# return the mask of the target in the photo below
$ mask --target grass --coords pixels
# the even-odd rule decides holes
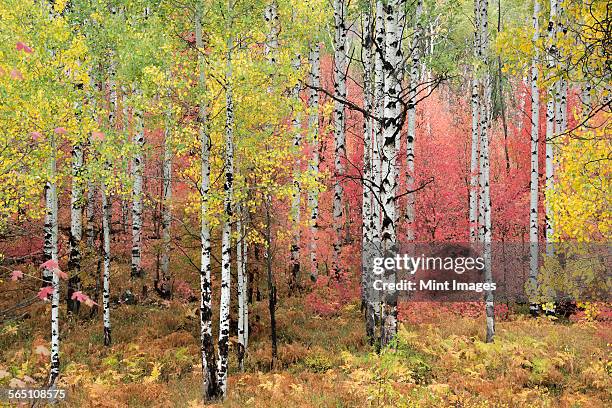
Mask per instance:
[[[408,317],[402,325],[395,348],[378,355],[366,344],[361,314],[355,302],[346,305],[333,316],[320,317],[304,306],[304,297],[292,297],[281,300],[278,312],[279,359],[274,370],[270,370],[269,324],[265,299],[251,307],[251,339],[244,373],[237,372],[235,349],[231,349],[228,397],[220,406],[234,407],[603,407],[612,405],[611,323],[582,321],[564,324],[544,318],[534,319],[521,314],[511,314],[508,319],[498,322],[496,341],[492,344],[482,343],[484,322],[482,318],[430,311],[426,321],[413,322]],[[113,345],[106,349],[102,344],[101,319],[71,318],[62,322],[61,386],[69,391],[69,400],[61,405],[75,407],[200,407],[199,328],[197,305],[173,301],[117,307],[113,309]],[[3,327],[0,333],[0,369],[9,372],[0,382],[5,387],[12,379],[30,377],[42,385],[47,375],[47,357],[36,352],[37,346],[47,346],[49,309],[45,304],[35,305],[30,318]]]

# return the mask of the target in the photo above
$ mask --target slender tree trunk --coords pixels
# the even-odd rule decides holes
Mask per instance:
[[[309,171],[313,177],[318,180],[319,172],[319,97],[318,90],[320,86],[320,46],[316,42],[311,48],[309,57],[310,69],[310,75],[309,80],[311,87],[308,100],[309,115],[308,122],[309,137],[312,148],[312,157],[309,163]],[[310,243],[310,249],[311,269],[310,276],[313,281],[317,279],[318,275],[317,245],[318,237],[318,203],[319,191],[315,187],[308,192],[308,205],[310,209],[310,230],[311,234]]]
[[[546,108],[546,137],[545,152],[546,156],[545,165],[545,223],[546,251],[547,255],[551,256],[553,252],[552,243],[554,232],[552,222],[552,209],[550,203],[550,195],[554,186],[554,141],[553,139],[555,131],[555,103],[556,99],[555,90],[557,87],[557,82],[548,89],[548,98]],[[547,57],[549,70],[554,70],[556,65],[555,61],[556,53],[556,43],[555,39],[556,33],[556,25],[558,6],[557,0],[550,0],[550,17],[548,27],[548,46],[549,48]]]
[[[501,55],[498,55],[497,59],[498,65],[498,73],[497,77],[498,81],[498,94],[500,106],[503,132],[504,136],[504,154],[506,169],[506,174],[509,174],[510,170],[510,159],[508,147],[508,128],[506,118],[505,105],[503,87],[503,81],[502,62]],[[501,4],[501,0],[498,0],[497,32],[498,34],[501,33],[502,26],[501,22],[502,14]]]
[[[266,192],[264,197],[265,203],[265,214],[266,218],[265,223],[266,257],[266,266],[270,321],[271,339],[271,370],[275,367],[278,356],[277,345],[276,320],[275,316],[277,297],[275,280],[272,268],[273,261],[272,242],[272,223],[271,214],[272,198],[269,192]],[[266,9],[264,16],[270,28],[266,40],[264,52],[271,67],[276,65],[278,49],[278,36],[280,32],[279,18],[276,1],[273,0]],[[258,289],[256,300],[260,300],[260,293]]]
[[[411,58],[408,106],[407,119],[408,123],[407,136],[407,190],[414,190],[414,145],[416,137],[416,120],[417,88],[419,81],[419,72],[421,41],[421,21],[423,4],[421,0],[417,0],[414,18],[414,33],[411,46]],[[406,222],[406,238],[407,242],[412,242],[415,238],[415,229],[414,225],[415,219],[415,194],[410,192],[407,195]]]
[[[142,231],[143,225],[142,221],[143,203],[143,169],[144,165],[143,161],[144,135],[144,119],[142,110],[136,108],[134,111],[135,131],[133,137],[133,141],[136,151],[134,155],[131,168],[133,181],[132,204],[132,241],[131,264],[131,278],[140,278],[144,275],[141,265],[141,251]],[[140,90],[135,92],[140,95]]]
[[[479,229],[479,197],[480,187],[479,178],[480,172],[479,165],[480,151],[479,147],[480,99],[480,82],[478,72],[473,73],[471,96],[472,120],[471,157],[470,166],[469,214],[470,234],[470,242],[474,243],[480,238],[478,233]],[[480,45],[481,41],[480,36],[480,0],[474,0],[475,29],[474,42],[474,57],[479,59],[480,53]]]
[[[77,142],[74,146],[72,152],[72,170],[71,203],[71,219],[69,243],[70,247],[70,256],[68,264],[68,268],[70,275],[66,297],[67,303],[67,310],[74,314],[78,313],[80,302],[71,300],[72,294],[76,291],[80,291],[81,283],[80,275],[81,263],[81,258],[82,218],[82,177],[81,173],[83,164],[83,150],[81,142]]]
[[[44,238],[43,245],[43,260],[47,261],[52,259],[53,245],[53,219],[52,221],[53,213],[53,207],[52,184],[50,181],[45,184],[44,193],[45,191],[45,217],[43,231]],[[42,277],[43,281],[42,286],[50,286],[52,283],[53,275],[52,271],[46,268],[43,268],[42,273]]]
[[[244,347],[245,356],[248,348],[249,334],[249,325],[248,290],[249,286],[248,259],[248,241],[247,236],[248,214],[248,210],[244,209],[242,213],[243,215],[242,234],[243,238],[242,247],[242,258],[243,284],[242,282],[243,290],[241,295],[243,307],[240,315],[242,318],[243,337]]]
[[[88,181],[87,197],[86,213],[87,223],[86,232],[86,236],[87,246],[91,249],[95,249],[95,204],[95,185],[92,181]]]
[[[385,59],[385,15],[382,0],[375,0],[374,35],[373,47],[374,51],[373,106],[374,119],[372,127],[373,136],[372,147],[372,171],[373,187],[372,194],[373,202],[371,211],[373,224],[372,233],[372,251],[379,249],[382,238],[383,201],[382,176],[383,147],[384,143],[383,131],[385,99],[385,72],[383,68]],[[377,334],[377,329],[381,320],[381,314],[382,304],[379,292],[373,291],[370,295],[370,301],[367,305],[366,328],[367,335],[370,336],[370,343],[374,345]],[[377,257],[384,254],[376,253]],[[371,274],[368,279],[374,279]]]
[[[402,120],[400,99],[402,92],[402,85],[401,81],[403,56],[402,51],[402,37],[404,17],[405,0],[393,0],[384,6],[386,26],[385,45],[385,62],[384,66],[385,86],[383,133],[384,142],[383,146],[381,191],[383,208],[382,235],[382,245],[386,257],[393,257],[397,251],[397,205],[396,200],[398,180],[397,157]],[[382,311],[381,343],[383,347],[389,344],[397,332],[397,292],[393,290],[386,290],[384,296]],[[385,280],[390,283],[395,282],[395,270],[387,270],[385,274]]]
[[[371,117],[364,115],[363,175],[362,188],[362,263],[361,286],[362,309],[365,313],[366,333],[371,344],[374,342],[374,321],[371,315],[372,310],[370,296],[371,273],[370,264],[372,255],[373,237],[372,190],[372,182],[373,178],[372,171],[373,137],[373,122]],[[370,115],[372,114],[373,100],[373,68],[372,39],[373,41],[371,10],[367,9],[363,16],[362,57],[364,72],[364,110]]]
[[[382,236],[382,197],[381,193],[382,173],[382,147],[384,142],[383,137],[384,97],[385,76],[383,67],[385,44],[385,29],[383,5],[382,0],[376,0],[375,9],[375,24],[374,49],[374,77],[373,108],[375,120],[373,122],[373,149],[372,168],[374,189],[373,190],[373,207],[372,207],[374,226],[373,231],[373,242],[378,242]]]
[[[49,226],[50,259],[56,263],[59,261],[58,254],[58,240],[59,236],[58,225],[58,199],[56,182],[55,178],[57,174],[56,165],[57,143],[56,145],[55,135],[51,134],[51,156],[49,164],[51,179],[48,183],[48,192]],[[59,275],[56,270],[47,270],[47,277],[50,273],[51,282],[53,289],[51,300],[51,347],[50,354],[51,358],[48,385],[54,388],[56,379],[59,375],[60,366],[59,353],[60,342],[59,329],[59,308],[60,292]]]
[[[233,215],[233,190],[234,168],[234,114],[232,80],[232,58],[233,38],[230,33],[227,40],[227,59],[225,76],[226,108],[225,162],[224,205],[224,216],[222,236],[221,281],[220,316],[218,347],[218,379],[221,398],[225,397],[227,386],[227,379],[229,348],[230,304],[231,282],[231,226]],[[230,14],[232,9],[232,0],[229,4]]]
[[[491,103],[492,85],[489,70],[490,64],[488,22],[488,0],[480,0],[479,20],[480,38],[480,54],[485,70],[481,84],[482,90],[480,128],[480,168],[481,192],[480,205],[482,222],[480,226],[479,234],[484,244],[485,278],[486,282],[492,282],[491,247],[491,240],[492,234],[491,225],[490,172],[489,145],[489,137],[491,126]],[[486,342],[493,342],[495,331],[493,292],[489,290],[485,292],[486,315]]]
[[[128,145],[130,140],[129,121],[129,109],[127,101],[128,89],[122,85],[121,89],[122,101],[122,117],[123,125],[122,127],[125,134],[125,141]],[[121,222],[122,228],[124,233],[127,233],[128,229],[129,219],[129,206],[127,201],[125,198],[121,198]],[[125,174],[129,174],[129,161],[127,157],[123,157],[122,160],[122,170]]]
[[[334,93],[336,100],[334,106],[334,138],[335,142],[334,161],[335,180],[333,202],[333,222],[336,235],[333,247],[333,272],[336,279],[340,279],[340,261],[342,242],[343,193],[342,180],[344,173],[344,167],[343,162],[346,156],[345,135],[345,105],[342,101],[346,101],[347,95],[346,83],[347,57],[346,43],[347,38],[346,19],[347,5],[345,0],[334,0],[334,16],[335,26],[334,49]]]
[[[267,194],[265,203],[266,221],[265,225],[266,231],[266,264],[269,307],[271,336],[271,361],[270,368],[274,370],[278,356],[277,337],[275,311],[276,311],[277,296],[275,280],[273,274],[272,267],[273,263],[272,240],[272,231],[271,208],[272,202],[271,197]]]
[[[162,176],[163,181],[162,192],[162,252],[160,265],[161,273],[161,281],[157,289],[163,298],[170,298],[172,294],[170,270],[169,269],[170,262],[171,240],[172,204],[172,152],[171,125],[171,119],[172,111],[169,107],[166,114],[166,119],[164,139],[164,149],[163,153]]]
[[[298,112],[293,115],[292,128],[295,133],[293,142],[294,148],[297,152],[296,161],[294,165],[292,203],[291,211],[292,223],[294,230],[291,248],[291,269],[290,288],[292,292],[300,289],[300,242],[301,238],[300,234],[301,196],[301,187],[299,179],[299,174],[301,170],[301,162],[300,158],[301,154],[301,114]],[[300,83],[299,82],[293,87],[292,94],[296,104],[300,102]],[[293,68],[298,72],[301,67],[301,56],[297,54],[292,63]]]
[[[102,210],[103,246],[103,316],[104,346],[110,346],[112,341],[111,336],[110,305],[110,239],[111,217],[111,203],[105,182],[101,186]]]
[[[238,339],[237,357],[240,371],[244,371],[245,339],[245,332],[244,328],[245,324],[244,317],[244,310],[247,306],[245,302],[246,300],[245,273],[243,255],[244,257],[243,248],[246,243],[246,238],[243,234],[242,211],[239,205],[236,212],[238,216],[236,227],[238,234],[238,240],[236,246],[237,288],[238,306],[238,325],[237,329]]]
[[[202,392],[203,400],[207,402],[215,400],[219,394],[216,373],[216,362],[212,331],[212,301],[211,272],[211,247],[210,228],[208,218],[208,208],[210,185],[210,151],[211,141],[207,124],[208,118],[208,105],[204,97],[206,90],[206,81],[204,63],[204,46],[202,36],[202,2],[197,2],[195,9],[195,32],[198,63],[200,101],[198,117],[199,125],[199,134],[201,145],[201,185],[200,189],[201,199],[201,252],[200,285],[201,294],[200,303],[200,319],[201,327],[200,338],[203,385]]]
[[[530,188],[530,229],[529,233],[530,241],[530,284],[533,289],[537,288],[537,279],[539,270],[538,263],[539,243],[538,224],[539,174],[539,93],[537,82],[539,74],[538,65],[538,55],[536,50],[536,54],[532,62],[531,71],[531,165]],[[533,21],[534,34],[532,39],[535,45],[539,38],[539,26],[538,17],[540,9],[539,0],[534,0]],[[534,302],[530,302],[530,310],[533,315],[538,314],[538,305]]]

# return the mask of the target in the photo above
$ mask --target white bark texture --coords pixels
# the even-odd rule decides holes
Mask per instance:
[[[73,313],[77,313],[79,309],[79,303],[71,299],[73,291],[80,291],[81,283],[80,277],[81,261],[82,220],[83,212],[83,182],[82,177],[83,157],[83,145],[78,141],[73,147],[72,152],[72,178],[71,182],[70,217],[70,232],[69,239],[70,255],[68,264],[68,268],[70,275],[68,283],[68,289],[66,294],[67,310]],[[77,111],[82,110],[77,105]]]
[[[292,126],[294,134],[293,146],[297,154],[293,172],[293,184],[291,214],[292,221],[293,233],[290,257],[291,271],[291,290],[299,290],[300,286],[300,247],[301,236],[300,232],[301,212],[301,187],[299,177],[301,169],[301,142],[302,138],[301,129],[301,115],[299,111],[294,113],[292,121]],[[292,95],[296,107],[300,102],[300,95],[301,87],[299,81],[294,87],[292,91]],[[301,56],[297,53],[292,62],[292,67],[298,72],[301,67]]]
[[[101,188],[102,210],[103,245],[103,320],[104,342],[104,346],[110,346],[112,341],[111,336],[110,305],[110,239],[111,217],[111,203],[105,183],[102,183]]]
[[[479,230],[479,234],[484,242],[485,278],[486,282],[492,282],[491,248],[492,234],[490,186],[489,138],[491,127],[491,102],[492,85],[488,67],[490,63],[489,50],[488,11],[488,0],[480,0],[479,19],[481,55],[484,67],[486,67],[481,84],[482,92],[480,115],[480,122],[481,126],[480,133],[480,154],[481,188],[480,207],[482,211],[482,221]],[[495,333],[493,291],[486,291],[485,295],[486,313],[486,342],[493,342]]]
[[[414,190],[415,183],[414,164],[415,155],[416,125],[417,91],[419,80],[420,57],[422,44],[421,43],[422,28],[420,20],[422,16],[423,4],[422,0],[417,0],[413,26],[414,30],[411,45],[411,59],[409,85],[409,96],[407,112],[407,184],[406,186],[408,190]],[[406,220],[406,242],[412,242],[415,238],[415,194],[409,191],[407,195]]]
[[[172,146],[171,123],[172,111],[169,107],[166,113],[166,121],[164,135],[164,144],[162,170],[163,183],[162,200],[162,250],[160,266],[161,274],[161,279],[160,288],[163,295],[170,296],[171,292],[171,279],[169,267],[170,263],[171,239],[172,213]]]
[[[225,396],[227,388],[227,379],[229,348],[230,304],[231,282],[231,225],[233,214],[234,147],[234,112],[232,88],[232,54],[233,40],[230,35],[227,40],[227,61],[225,77],[226,91],[226,110],[225,159],[224,208],[224,217],[222,235],[220,315],[218,346],[218,380],[221,397]]]
[[[538,213],[539,191],[539,102],[539,91],[537,83],[539,74],[538,63],[538,55],[536,50],[536,54],[532,63],[531,70],[531,162],[530,189],[530,220],[529,224],[530,258],[530,286],[535,289],[537,286],[538,269],[539,256],[538,258],[539,246],[539,222]],[[535,44],[539,38],[539,25],[538,18],[540,7],[539,0],[534,0],[533,21],[534,34],[532,39]],[[537,305],[533,301],[530,305],[531,313],[537,313]]]
[[[366,313],[366,333],[371,343],[374,341],[374,334],[375,324],[372,313],[375,307],[371,302],[369,288],[372,273],[370,264],[372,255],[374,221],[372,204],[372,186],[373,176],[372,172],[373,140],[373,118],[364,114],[364,130],[362,190],[362,256],[361,289],[362,306]],[[373,48],[372,17],[371,10],[366,10],[363,17],[362,42],[362,57],[364,73],[363,79],[364,89],[364,109],[368,115],[372,115],[373,107]]]
[[[48,199],[47,205],[49,218],[49,243],[50,259],[56,263],[59,261],[58,254],[58,199],[56,182],[55,178],[57,174],[56,163],[56,154],[57,144],[55,139],[55,135],[51,135],[51,157],[49,163],[49,167],[51,178],[47,185],[48,189],[47,195]],[[59,375],[60,364],[59,355],[60,340],[59,331],[59,308],[60,292],[59,275],[57,270],[47,270],[47,277],[50,273],[51,283],[53,290],[51,297],[51,338],[49,386],[54,386],[56,380]]]
[[[346,101],[347,95],[346,83],[347,71],[347,30],[346,26],[347,0],[334,0],[334,22],[335,26],[334,49],[334,93],[336,100],[334,104],[334,139],[335,143],[334,158],[334,166],[335,174],[333,204],[332,212],[334,228],[336,234],[333,246],[333,264],[332,268],[336,278],[340,277],[340,260],[342,241],[343,209],[343,195],[342,178],[344,174],[344,166],[343,162],[346,156],[345,133],[345,105],[342,101]]]
[[[131,168],[133,181],[132,202],[132,241],[131,264],[131,277],[142,277],[141,257],[142,251],[141,245],[143,222],[142,224],[143,201],[143,149],[145,141],[144,136],[144,118],[142,110],[134,109],[134,119],[135,129],[133,137],[133,141],[136,151],[134,155]]]
[[[552,222],[552,209],[550,205],[550,195],[554,186],[554,143],[556,112],[556,106],[558,83],[551,85],[548,91],[548,98],[546,108],[546,120],[545,169],[545,223],[546,251],[548,255],[552,255],[552,241],[554,232]],[[547,65],[549,70],[553,70],[556,65],[556,46],[555,42],[558,5],[557,0],[550,0],[550,16],[548,26],[548,46]]]
[[[372,209],[374,226],[373,229],[373,242],[379,242],[382,235],[382,197],[381,193],[382,173],[382,147],[384,142],[383,137],[384,95],[385,76],[383,67],[385,44],[385,29],[383,4],[382,0],[377,0],[375,6],[375,16],[374,51],[374,72],[373,111],[374,115],[373,128],[373,152],[372,157],[373,193],[373,202]]]
[[[318,89],[320,86],[320,48],[319,44],[314,44],[311,48],[309,56],[310,71],[309,80],[311,87],[308,100],[308,107],[309,111],[308,124],[309,140],[312,147],[312,157],[309,163],[309,171],[314,178],[318,180],[319,176],[319,95]],[[308,192],[308,206],[310,209],[310,257],[311,263],[310,268],[310,276],[313,281],[317,279],[318,275],[317,245],[318,237],[318,231],[319,193],[318,189],[314,188]]]
[[[478,74],[474,72],[472,82],[471,98],[472,118],[472,129],[471,150],[470,173],[469,210],[470,242],[475,242],[479,239],[478,232],[479,228],[478,224],[479,202],[479,176],[480,172],[479,167],[479,155],[480,157],[479,142],[480,100],[479,94],[480,84]],[[479,27],[480,21],[479,14],[479,8],[480,0],[475,0],[474,5],[475,26],[474,39],[474,58],[480,58],[480,32]]]
[[[397,156],[399,149],[399,141],[402,121],[401,114],[402,75],[403,71],[402,38],[405,8],[405,0],[394,0],[383,6],[386,24],[385,29],[384,100],[382,162],[382,174],[381,191],[383,211],[382,232],[382,246],[387,256],[393,256],[397,248],[397,206],[396,199],[398,182]],[[381,345],[385,346],[389,344],[397,332],[397,292],[389,290],[385,292],[382,310]],[[387,271],[385,275],[386,281],[395,282],[395,271]]]
[[[212,299],[211,276],[211,246],[210,227],[208,219],[208,209],[210,185],[210,150],[211,142],[207,124],[208,116],[207,107],[207,101],[201,96],[198,115],[199,129],[199,135],[201,146],[201,184],[200,188],[201,200],[201,255],[200,278],[200,347],[203,383],[202,393],[204,401],[214,400],[217,396],[216,366],[212,330]],[[195,13],[195,30],[198,64],[198,85],[201,95],[205,94],[206,88],[205,65],[203,52],[202,25],[201,21],[203,12],[201,2],[197,3]]]
[[[246,269],[247,265],[247,251],[246,222],[244,218],[245,212],[240,205],[237,210],[238,219],[236,224],[236,228],[239,234],[236,254],[237,258],[236,262],[237,270],[238,321],[238,359],[240,371],[244,371],[244,359],[248,343],[248,297],[247,299],[248,286]]]

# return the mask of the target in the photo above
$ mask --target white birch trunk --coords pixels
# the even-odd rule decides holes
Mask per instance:
[[[171,130],[172,109],[169,107],[166,113],[166,120],[164,136],[163,165],[162,163],[163,190],[162,195],[162,252],[160,265],[161,275],[161,280],[160,289],[163,296],[171,297],[171,280],[169,268],[170,262],[171,240],[172,208],[172,141]]]
[[[49,180],[45,185],[44,191],[45,193],[45,215],[43,231],[44,238],[43,245],[43,257],[44,261],[52,259],[53,245],[53,219],[52,221],[53,213],[53,207],[52,184]],[[52,282],[53,274],[50,270],[43,268],[42,272],[43,286],[49,286]]]
[[[545,204],[546,215],[545,219],[546,251],[547,255],[552,255],[552,240],[553,236],[552,215],[552,210],[550,204],[550,192],[552,191],[554,178],[553,167],[554,154],[553,147],[553,139],[555,131],[555,94],[556,82],[548,90],[548,99],[546,103],[546,180],[545,189],[546,197]],[[550,18],[548,22],[548,53],[547,57],[548,61],[548,69],[552,71],[555,67],[555,59],[556,49],[555,43],[557,12],[557,0],[550,0]]]
[[[232,208],[233,196],[234,161],[234,148],[233,144],[234,130],[234,112],[232,88],[232,57],[233,37],[229,35],[227,41],[227,61],[225,77],[226,91],[226,121],[225,150],[224,217],[222,235],[221,276],[220,321],[219,327],[218,350],[218,380],[221,398],[225,397],[227,386],[227,378],[229,347],[229,332],[231,276],[231,225],[233,214]]]
[[[299,290],[300,286],[300,244],[301,236],[300,231],[301,211],[300,207],[301,201],[301,187],[299,179],[299,174],[301,170],[301,136],[301,116],[299,112],[295,112],[293,117],[292,124],[294,135],[293,146],[297,153],[296,160],[294,164],[293,177],[292,205],[291,210],[292,226],[294,229],[291,248],[290,260],[291,266],[291,291]],[[296,105],[300,102],[300,92],[301,88],[299,82],[294,87],[292,91],[292,96]],[[298,53],[292,62],[292,67],[298,72],[301,65],[301,57]]]
[[[129,123],[129,110],[127,100],[128,91],[127,87],[123,86],[121,87],[122,103],[121,101],[122,109],[122,120],[123,122],[122,129],[125,134],[125,143],[129,144],[130,140]],[[128,226],[129,222],[129,206],[127,200],[123,197],[121,200],[121,215],[123,232],[127,233]],[[124,174],[128,174],[129,170],[129,159],[125,156],[122,160],[122,170]]]
[[[539,235],[538,207],[539,193],[539,104],[539,91],[537,83],[539,74],[538,67],[538,54],[536,50],[536,54],[532,62],[531,71],[531,164],[530,187],[530,221],[529,225],[530,257],[530,286],[535,289],[537,286],[538,269]],[[539,0],[534,0],[533,21],[534,34],[532,39],[535,45],[539,38],[539,26],[538,17],[540,9]],[[537,304],[530,302],[530,308],[532,315],[537,313]]]
[[[344,174],[344,167],[343,162],[346,156],[345,135],[345,101],[347,97],[346,81],[347,59],[347,40],[346,17],[347,7],[346,0],[334,0],[334,20],[335,26],[334,49],[334,93],[336,100],[334,104],[334,139],[335,143],[334,158],[335,182],[334,186],[333,207],[332,211],[334,228],[336,234],[333,246],[333,271],[336,278],[340,278],[340,258],[342,242],[343,195],[342,178]]]
[[[407,189],[410,191],[414,189],[415,174],[414,173],[414,161],[415,153],[414,146],[416,138],[416,127],[417,89],[419,81],[419,72],[421,41],[421,20],[423,5],[421,0],[417,0],[416,11],[414,17],[414,32],[411,47],[411,58],[408,106],[407,117],[408,124],[407,135]],[[409,191],[407,196],[406,219],[406,238],[407,242],[412,242],[415,238],[415,229],[414,225],[415,219],[415,194]]]
[[[56,164],[56,156],[57,144],[55,139],[56,135],[51,134],[51,156],[49,164],[51,179],[48,183],[48,205],[49,212],[50,254],[50,259],[57,263],[59,261],[58,254],[58,200],[56,180],[57,173]],[[56,379],[59,375],[60,366],[59,353],[60,342],[59,331],[59,309],[60,291],[59,274],[54,271],[46,271],[50,275],[53,292],[51,298],[51,338],[49,386],[54,387]]]
[[[247,250],[246,235],[245,233],[246,229],[243,223],[243,212],[240,205],[238,206],[237,213],[238,217],[236,225],[236,229],[239,234],[236,253],[237,258],[236,262],[237,272],[237,285],[238,307],[238,352],[237,352],[240,371],[244,371],[244,357],[246,352],[248,329],[248,313],[246,310],[248,307],[247,294],[246,253]]]
[[[68,267],[70,274],[67,293],[66,297],[67,301],[67,308],[69,312],[77,313],[79,303],[71,299],[72,293],[80,290],[80,279],[79,275],[81,267],[81,258],[82,220],[83,210],[82,212],[83,192],[81,175],[83,164],[83,148],[81,143],[77,142],[74,146],[72,152],[72,171],[71,194],[71,218],[69,244],[70,246],[70,255]]]
[[[555,91],[557,88],[557,82],[548,89],[548,98],[546,108],[546,119],[545,170],[545,223],[546,251],[547,255],[552,255],[553,248],[552,247],[553,234],[554,232],[552,222],[552,209],[550,205],[550,195],[554,186],[554,154],[553,139],[555,132],[555,124],[556,98]],[[556,48],[555,40],[556,32],[556,25],[558,4],[556,0],[550,0],[550,15],[548,27],[548,46],[549,48],[547,57],[549,70],[554,70],[555,66]]]
[[[364,115],[364,130],[362,190],[362,263],[361,286],[362,310],[365,310],[366,326],[366,334],[372,344],[374,340],[374,323],[369,289],[371,278],[370,262],[372,256],[373,236],[372,187],[373,176],[372,171],[373,141],[373,121],[371,117]],[[373,41],[371,10],[367,9],[363,15],[362,57],[364,72],[363,82],[364,86],[364,99],[363,106],[368,115],[373,114],[373,66],[372,39]]]
[[[470,173],[469,208],[470,242],[474,243],[480,238],[478,233],[479,229],[479,205],[480,187],[479,178],[480,174],[479,163],[480,153],[479,144],[480,134],[479,130],[480,116],[480,82],[478,77],[478,73],[474,73],[472,81],[471,99],[472,117],[472,129],[471,150]],[[480,29],[479,25],[480,18],[479,16],[480,0],[475,0],[474,14],[475,18],[474,55],[475,58],[480,58]]]
[[[375,119],[373,122],[373,147],[372,168],[374,188],[373,193],[373,204],[372,208],[374,225],[373,230],[373,242],[379,242],[382,236],[382,193],[381,189],[382,177],[382,147],[384,143],[383,134],[384,102],[384,94],[385,76],[383,67],[385,44],[385,29],[383,5],[382,0],[377,0],[375,6],[374,60],[374,80],[373,103],[373,110]]]
[[[270,30],[267,34],[264,46],[264,54],[268,59],[271,66],[276,65],[277,60],[278,38],[280,31],[279,19],[276,1],[272,1],[266,8],[264,13],[264,17],[270,28]]]
[[[87,246],[91,249],[93,249],[95,245],[95,186],[93,182],[89,181],[88,182],[87,196],[86,213],[87,223],[86,232],[86,236]]]
[[[134,117],[135,129],[132,142],[135,146],[136,151],[133,158],[131,169],[133,181],[132,202],[132,240],[131,263],[131,278],[137,278],[142,277],[143,273],[141,265],[141,243],[142,239],[143,183],[143,158],[144,136],[144,121],[143,112],[139,109],[134,109]],[[140,95],[140,90],[135,92]]]
[[[488,67],[490,63],[489,52],[488,11],[488,0],[480,0],[480,11],[479,15],[481,54],[484,65],[486,69],[482,83],[481,118],[480,141],[480,151],[481,160],[480,167],[481,171],[482,189],[481,205],[482,213],[482,223],[480,227],[480,234],[484,243],[485,275],[486,282],[492,282],[491,248],[492,234],[490,187],[489,137],[491,126],[491,87],[492,85]],[[486,342],[493,342],[495,333],[494,306],[494,302],[493,291],[488,290],[485,294],[486,314]]]
[[[402,86],[401,81],[403,56],[402,55],[402,32],[403,12],[405,5],[405,0],[393,0],[384,6],[386,26],[385,40],[384,89],[384,110],[382,158],[382,174],[381,191],[383,210],[382,233],[382,246],[386,256],[394,256],[397,249],[397,215],[396,200],[398,181],[397,157],[401,127],[401,107],[400,100],[402,92]],[[383,347],[389,344],[397,332],[397,291],[387,290],[384,295],[382,314],[381,343]],[[395,270],[386,271],[385,277],[387,282],[395,282]]]
[[[110,346],[112,341],[111,336],[110,305],[110,239],[111,217],[111,203],[105,182],[103,182],[101,186],[102,212],[103,244],[103,321],[104,343],[105,346]]]
[[[310,69],[310,73],[309,80],[311,87],[309,94],[308,103],[309,112],[308,125],[309,138],[312,148],[312,157],[309,163],[309,171],[313,177],[317,180],[319,179],[319,96],[318,88],[320,87],[320,48],[319,44],[314,44],[311,49],[309,57]],[[319,191],[315,187],[308,192],[308,205],[310,209],[310,251],[311,269],[310,274],[311,280],[315,281],[318,276],[317,242],[318,240],[318,205]]]
[[[248,251],[247,228],[248,212],[244,210],[244,215],[243,232],[242,257],[243,283],[243,290],[242,297],[243,307],[241,315],[243,323],[242,322],[245,356],[248,349],[249,337],[249,319],[248,296]]]
[[[198,84],[200,95],[198,118],[199,126],[199,134],[201,145],[201,184],[200,188],[201,200],[201,233],[200,300],[200,346],[203,384],[202,393],[204,401],[212,401],[218,397],[218,388],[216,378],[216,366],[212,330],[212,299],[211,276],[211,248],[210,227],[208,219],[208,208],[210,185],[210,149],[211,141],[207,125],[208,105],[204,97],[206,90],[206,81],[204,63],[204,46],[202,36],[202,25],[201,20],[203,12],[201,3],[197,2],[195,9],[195,31],[198,65]]]

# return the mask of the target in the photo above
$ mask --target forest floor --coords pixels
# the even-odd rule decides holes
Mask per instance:
[[[534,319],[522,313],[510,313],[497,323],[496,341],[492,344],[483,343],[484,319],[469,313],[438,310],[430,305],[407,305],[395,350],[377,355],[367,343],[358,303],[354,301],[325,316],[314,315],[301,296],[281,299],[278,309],[278,361],[274,370],[270,370],[269,324],[266,298],[251,307],[251,337],[244,373],[236,371],[235,347],[231,349],[230,373],[227,399],[219,405],[229,407],[598,407],[612,406],[612,334],[610,321],[554,321],[545,317]],[[63,322],[61,329],[61,354],[62,372],[58,386],[68,391],[68,400],[59,406],[76,407],[200,407],[199,328],[198,303],[152,300],[136,305],[118,305],[112,309],[113,346],[104,348],[100,315],[93,319],[86,318],[88,310]],[[0,385],[5,387],[14,380],[42,384],[47,375],[49,305],[38,302],[30,307],[29,316],[19,321],[5,322],[0,329]]]

